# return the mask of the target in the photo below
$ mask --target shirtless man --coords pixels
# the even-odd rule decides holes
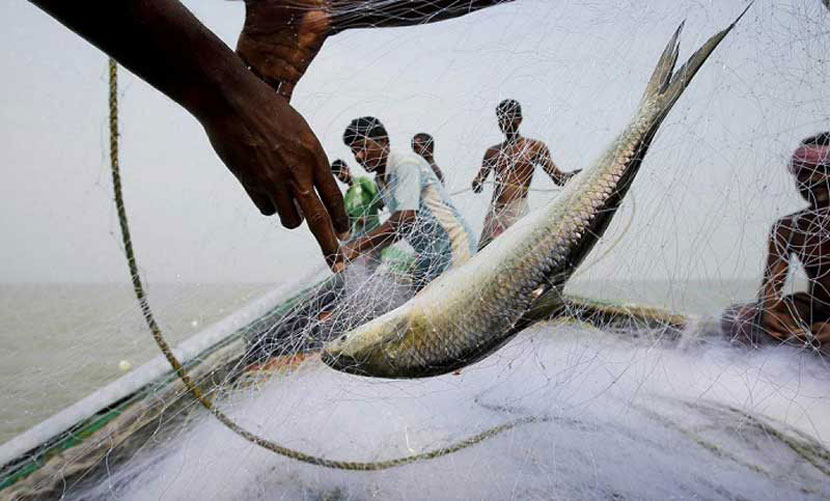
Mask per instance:
[[[444,176],[441,170],[434,160],[434,139],[429,133],[419,132],[413,138],[411,144],[412,150],[427,161],[435,174],[441,182],[442,184],[446,184]]]
[[[246,19],[237,46],[238,57],[177,0],[123,0],[104,2],[75,2],[63,0],[31,0],[33,3],[182,106],[202,124],[215,151],[244,188],[263,215],[278,214],[284,227],[295,228],[305,219],[330,265],[336,270],[343,269],[343,263],[337,262],[338,238],[347,236],[349,225],[340,192],[332,176],[324,150],[304,119],[288,102],[294,88],[328,37],[351,28],[408,26],[450,19],[511,0],[246,0]]]
[[[528,212],[527,197],[535,166],[539,164],[557,185],[564,185],[577,171],[566,173],[559,170],[552,159],[548,148],[543,142],[521,136],[519,130],[522,119],[521,107],[517,101],[509,99],[501,102],[496,111],[500,129],[505,134],[505,141],[488,149],[485,154],[481,169],[471,184],[474,193],[481,193],[483,184],[491,170],[495,170],[495,186],[490,208],[484,222],[484,226],[479,242],[479,251]]]
[[[795,177],[797,190],[810,206],[774,222],[769,238],[767,262],[758,300],[754,303],[733,308],[724,316],[723,329],[736,342],[755,345],[771,342],[793,342],[800,345],[806,345],[830,355],[830,131],[804,139],[794,153],[788,169]],[[793,256],[801,262],[809,280],[808,291],[786,295],[782,294],[788,273],[790,260]]]

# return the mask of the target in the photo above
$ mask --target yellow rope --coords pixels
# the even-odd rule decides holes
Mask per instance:
[[[374,471],[400,466],[422,460],[438,458],[464,449],[520,425],[535,422],[543,422],[543,418],[527,417],[487,429],[480,433],[445,447],[422,453],[384,461],[366,462],[341,461],[318,457],[284,447],[244,429],[221,411],[207,398],[189,376],[166,342],[152,312],[141,282],[136,260],[134,253],[123,199],[118,157],[118,136],[117,65],[116,60],[109,58],[109,98],[110,156],[114,195],[125,253],[135,293],[142,313],[156,343],[172,368],[185,386],[201,405],[211,413],[230,430],[248,441],[266,449],[289,458],[314,465],[341,470]]]

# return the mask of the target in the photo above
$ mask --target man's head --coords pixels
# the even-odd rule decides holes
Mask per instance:
[[[331,168],[332,172],[339,181],[345,184],[350,185],[352,180],[351,176],[350,171],[347,164],[341,159],[338,159],[331,163]]]
[[[376,118],[367,116],[355,119],[351,122],[344,132],[343,141],[351,150],[356,161],[368,172],[376,172],[380,167],[385,167],[389,152],[389,140],[387,131],[381,122]]]
[[[789,169],[796,179],[796,185],[802,197],[810,203],[817,201],[827,201],[830,197],[830,132],[824,132],[804,139],[795,151],[789,164]]]
[[[505,134],[508,135],[516,134],[522,121],[522,116],[521,105],[516,101],[512,99],[505,99],[497,105],[496,113],[501,131]]]
[[[432,158],[434,153],[434,139],[430,134],[423,132],[419,132],[413,138],[411,144],[413,151],[420,156],[426,159]]]

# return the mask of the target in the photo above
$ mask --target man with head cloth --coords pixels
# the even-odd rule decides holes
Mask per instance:
[[[724,315],[723,326],[726,333],[735,341],[754,345],[772,342],[787,342],[810,346],[830,355],[830,131],[804,139],[794,153],[788,166],[800,195],[809,204],[806,208],[781,218],[773,224],[769,236],[766,266],[757,302],[732,308]],[[808,278],[808,291],[784,295],[783,291],[792,257],[800,261]]]

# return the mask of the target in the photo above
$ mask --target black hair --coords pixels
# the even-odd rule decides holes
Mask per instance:
[[[384,126],[377,118],[369,116],[353,119],[343,134],[343,140],[346,145],[350,147],[360,138],[364,137],[374,140],[379,140],[384,139],[388,141],[388,134]]]
[[[519,102],[515,100],[511,99],[505,99],[499,103],[496,111],[497,115],[502,116],[514,116],[522,114],[521,106]]]
[[[801,145],[806,146],[816,145],[817,146],[830,146],[830,131],[826,132],[823,132],[807,138],[801,141]]]
[[[333,173],[338,174],[343,171],[344,168],[348,169],[348,166],[344,160],[340,159],[335,159],[331,164],[331,169]]]
[[[418,140],[426,143],[427,147],[430,151],[434,150],[434,138],[430,134],[423,132],[419,132],[413,136],[413,141]]]

